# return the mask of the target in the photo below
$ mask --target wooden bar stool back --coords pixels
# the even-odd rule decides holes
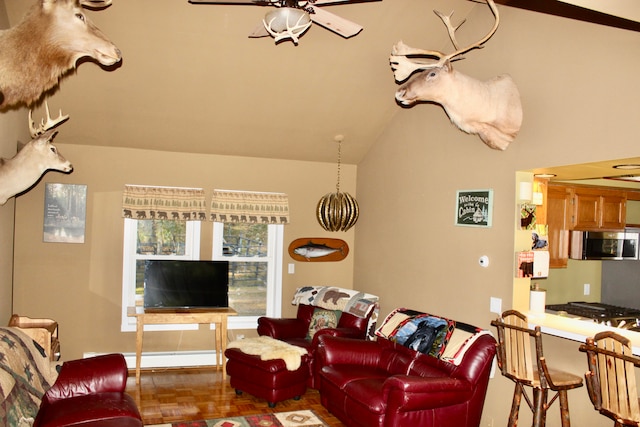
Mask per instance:
[[[614,427],[640,426],[640,414],[639,403],[636,385],[635,367],[640,365],[640,358],[632,355],[630,340],[612,331],[597,333],[593,338],[587,338],[586,343],[580,346],[580,351],[587,352],[588,368],[585,377],[590,399],[596,410],[615,421]]]
[[[515,387],[508,426],[513,427],[517,426],[520,405],[523,395],[526,402],[533,413],[533,427],[543,427],[546,423],[546,412],[559,396],[562,427],[570,427],[570,420],[567,396],[567,390],[583,386],[583,380],[579,376],[566,372],[555,370],[548,367],[543,353],[542,338],[539,325],[533,329],[529,328],[526,316],[516,310],[510,310],[502,313],[501,317],[490,323],[497,328],[498,337],[497,350],[498,362],[502,375],[515,382]],[[525,387],[531,387],[533,399],[525,392]],[[549,390],[556,392],[552,399],[548,401]]]

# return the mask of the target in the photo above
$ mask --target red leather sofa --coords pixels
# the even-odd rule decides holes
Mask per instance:
[[[316,353],[316,363],[319,367],[319,387],[322,404],[347,426],[375,427],[409,426],[432,427],[479,427],[492,364],[496,350],[496,342],[490,334],[486,333],[469,340],[462,356],[457,356],[455,363],[415,351],[398,343],[379,337],[377,341],[366,341],[321,335]]]
[[[132,397],[125,393],[128,372],[124,357],[120,354],[110,354],[91,358],[68,361],[63,364],[55,382],[44,395],[38,412],[33,427],[60,427],[64,426],[101,427],[142,427],[142,420],[137,407]]]

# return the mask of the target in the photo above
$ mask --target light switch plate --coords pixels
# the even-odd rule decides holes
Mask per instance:
[[[502,302],[501,298],[491,297],[490,300],[490,312],[497,314],[501,314],[502,312]]]

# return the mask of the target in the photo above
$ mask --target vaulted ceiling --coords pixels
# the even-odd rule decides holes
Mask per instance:
[[[335,135],[344,135],[343,162],[357,164],[400,109],[394,99],[395,84],[388,60],[391,46],[399,40],[419,47],[444,50],[451,49],[444,27],[431,10],[437,9],[447,13],[455,9],[454,21],[463,19],[475,8],[480,8],[474,16],[486,17],[487,30],[491,27],[492,16],[485,3],[466,0],[388,0],[326,6],[326,10],[361,24],[365,29],[358,35],[347,40],[314,24],[296,46],[290,42],[275,44],[272,38],[251,39],[246,36],[260,23],[268,8],[259,6],[190,4],[187,0],[114,0],[106,10],[88,12],[88,16],[123,52],[123,62],[117,67],[106,71],[93,63],[81,63],[73,74],[64,78],[59,89],[48,98],[52,109],[62,108],[71,118],[61,126],[57,142],[133,148],[330,162],[336,161]],[[34,0],[0,0],[6,9],[10,24],[16,25]],[[540,13],[582,14],[581,9],[547,0],[536,2]],[[587,13],[588,19],[609,20],[609,24],[636,29],[636,23]],[[480,38],[485,34],[466,31],[463,25],[458,37],[466,44]],[[530,1],[503,0],[498,8],[519,7],[531,8]],[[627,0],[606,3],[628,5]]]

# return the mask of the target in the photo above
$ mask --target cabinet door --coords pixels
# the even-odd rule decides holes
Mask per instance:
[[[573,228],[581,230],[620,230],[624,229],[626,221],[626,193],[622,191],[597,189],[591,188],[584,189],[580,188],[576,188],[575,193],[573,210],[574,214]]]
[[[572,219],[572,228],[581,230],[590,229],[599,229],[601,225],[601,196],[593,194],[580,192],[576,190],[574,198],[574,203]]]
[[[547,192],[547,219],[549,244],[550,268],[567,268],[569,250],[569,225],[568,221],[571,213],[571,193],[565,187],[549,186]]]
[[[626,196],[607,195],[602,198],[602,211],[601,228],[606,229],[620,230],[624,228],[626,224]]]

